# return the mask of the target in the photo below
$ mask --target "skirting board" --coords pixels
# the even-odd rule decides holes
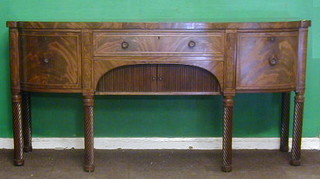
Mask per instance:
[[[95,149],[174,149],[181,150],[185,149],[204,150],[221,149],[222,142],[222,138],[155,138],[95,138]],[[83,138],[33,138],[32,140],[34,149],[84,149],[84,142]],[[280,138],[233,138],[233,149],[261,149],[274,150],[279,148]],[[320,150],[320,138],[302,138],[302,149],[311,150]],[[5,149],[13,149],[13,138],[0,138],[0,148]],[[291,138],[289,141],[291,147]]]

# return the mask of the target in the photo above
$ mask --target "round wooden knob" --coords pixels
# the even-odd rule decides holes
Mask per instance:
[[[275,57],[273,57],[269,59],[269,64],[272,66],[276,65],[278,63],[278,59]]]
[[[275,42],[276,41],[276,37],[269,37],[269,41],[271,42]]]
[[[46,65],[47,64],[49,63],[49,59],[48,58],[44,58],[43,61]]]
[[[192,48],[196,46],[196,43],[195,42],[191,40],[191,42],[190,40],[188,44],[189,48]]]
[[[121,44],[122,49],[127,49],[129,46],[129,44],[125,41],[124,40]]]

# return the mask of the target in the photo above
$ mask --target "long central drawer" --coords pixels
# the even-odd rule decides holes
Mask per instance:
[[[224,34],[221,32],[189,32],[135,32],[129,31],[113,32],[97,31],[93,33],[94,52],[94,56],[223,56],[224,50]]]

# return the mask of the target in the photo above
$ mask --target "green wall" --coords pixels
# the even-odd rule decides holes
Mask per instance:
[[[309,19],[313,20],[309,42],[307,86],[303,137],[312,137],[319,136],[320,128],[320,62],[319,42],[320,38],[320,0],[313,0],[227,0],[139,0],[57,0],[53,1],[37,0],[0,0],[0,120],[0,137],[12,137],[11,111],[9,73],[8,30],[5,26],[6,21],[105,21],[151,21],[155,22],[180,21],[210,21],[214,22],[251,21],[280,21]],[[98,96],[96,102],[96,136],[102,137],[216,137],[221,136],[222,122],[222,98],[218,96]],[[63,94],[35,94],[32,100],[33,110],[33,132],[36,137],[74,137],[83,136],[82,101],[80,94],[67,95]],[[241,94],[236,96],[234,120],[234,136],[239,137],[279,137],[280,111],[280,94]]]

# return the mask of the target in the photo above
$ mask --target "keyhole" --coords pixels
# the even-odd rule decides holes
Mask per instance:
[[[160,40],[160,36],[156,37],[159,39],[157,40]]]

